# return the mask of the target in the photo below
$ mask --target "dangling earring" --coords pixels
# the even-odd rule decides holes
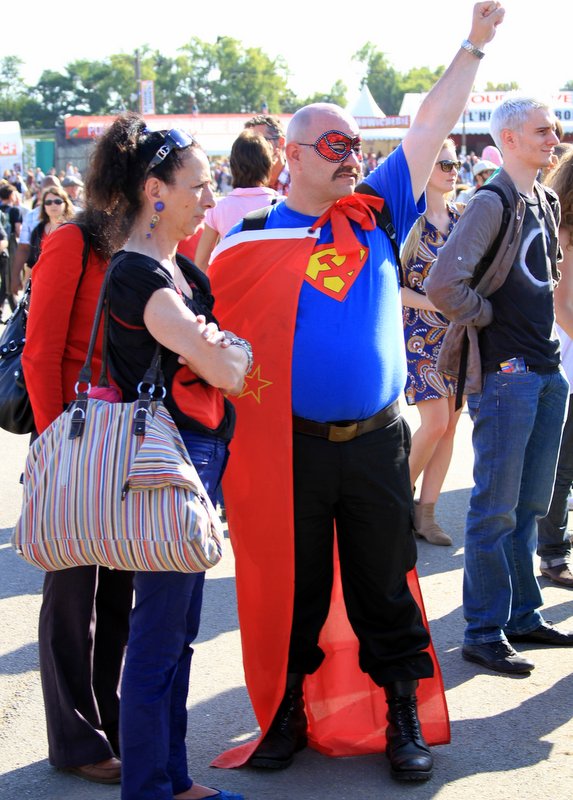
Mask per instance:
[[[146,234],[146,238],[151,238],[152,233],[157,224],[160,220],[159,213],[163,211],[165,207],[164,202],[160,201],[156,201],[154,205],[155,212],[152,216],[150,222],[150,231]]]

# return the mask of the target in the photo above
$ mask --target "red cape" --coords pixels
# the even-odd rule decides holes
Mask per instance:
[[[208,271],[216,301],[215,312],[221,326],[251,341],[254,352],[254,366],[240,395],[236,398],[237,426],[223,488],[230,534],[236,561],[236,583],[246,685],[263,735],[268,729],[284,693],[293,604],[294,575],[291,384],[291,363],[298,299],[308,260],[318,238],[305,229],[248,231],[225,239]],[[330,613],[319,642],[327,657],[317,672],[305,679],[304,690],[311,746],[328,755],[345,756],[384,752],[387,703],[383,690],[358,668],[358,643],[346,615],[337,569]],[[418,692],[419,712],[423,732],[429,744],[449,743],[449,721],[440,669],[432,645],[428,649],[434,663],[435,677],[421,681]],[[259,740],[238,746],[218,756],[211,765],[221,767],[237,767],[248,761]],[[408,576],[409,585],[427,623],[415,569]]]

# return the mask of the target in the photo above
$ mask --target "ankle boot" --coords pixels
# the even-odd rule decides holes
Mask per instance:
[[[307,719],[305,714],[302,687],[304,675],[293,673],[288,673],[286,691],[268,731],[251,758],[249,764],[254,767],[270,769],[284,769],[292,763],[295,753],[307,746]]]
[[[452,540],[448,534],[442,529],[435,519],[435,503],[415,503],[414,508],[414,514],[415,532],[418,537],[426,539],[430,544],[446,546],[452,545]]]
[[[417,710],[417,700],[416,695],[417,681],[399,681],[384,687],[388,704],[386,737],[387,741],[386,753],[391,765],[391,776],[397,780],[406,781],[417,781],[428,780],[432,775],[433,757],[421,733]]]

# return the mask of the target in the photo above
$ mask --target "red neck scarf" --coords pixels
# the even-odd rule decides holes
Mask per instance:
[[[333,243],[338,253],[342,255],[349,255],[360,251],[362,246],[351,227],[350,220],[358,223],[363,230],[373,230],[376,226],[376,218],[373,210],[381,211],[385,200],[381,197],[358,193],[354,193],[338,200],[313,224],[311,230],[315,230],[321,227],[330,219],[333,233]]]

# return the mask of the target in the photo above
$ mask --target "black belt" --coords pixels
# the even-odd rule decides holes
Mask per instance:
[[[353,422],[327,423],[322,423],[293,415],[293,432],[325,438],[333,442],[346,442],[366,433],[385,427],[395,421],[400,415],[399,401],[395,401],[374,415],[366,419]]]

